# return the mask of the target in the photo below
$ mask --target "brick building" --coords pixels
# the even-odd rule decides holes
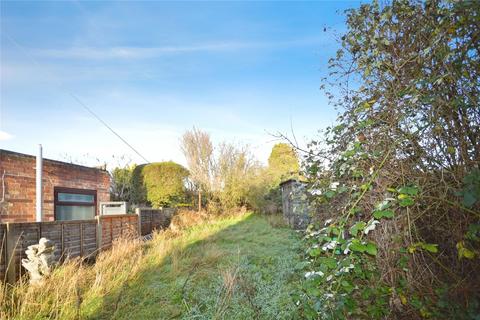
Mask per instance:
[[[110,177],[106,170],[52,160],[43,159],[43,208],[42,221],[65,220],[92,219],[98,214],[100,202],[109,201]],[[0,149],[0,222],[26,222],[35,221],[36,169],[36,157],[28,155]]]

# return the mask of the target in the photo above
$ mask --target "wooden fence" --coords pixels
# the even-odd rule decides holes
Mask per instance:
[[[25,251],[29,245],[38,244],[40,238],[45,237],[55,243],[55,257],[57,262],[61,262],[68,258],[81,257],[94,257],[98,251],[110,248],[115,240],[125,236],[135,237],[151,233],[155,229],[164,228],[168,226],[173,211],[164,209],[155,210],[146,208],[137,210],[137,214],[132,214],[97,216],[95,220],[86,220],[16,223],[8,223],[0,224],[0,239],[1,243],[0,266],[0,280],[12,283],[25,272],[21,264],[21,259],[26,257]]]
[[[1,253],[0,258],[0,281],[4,281],[6,278],[7,264],[6,243],[6,238],[7,234],[6,229],[6,225],[1,223],[0,228],[0,234],[1,244],[0,249]]]
[[[106,249],[110,248],[115,240],[124,236],[137,237],[139,236],[138,223],[138,215],[135,214],[129,215],[122,214],[124,215],[115,215],[97,216],[97,233],[99,236],[97,246],[101,249]]]
[[[144,236],[151,233],[155,230],[163,229],[169,225],[172,217],[175,213],[175,208],[164,208],[160,209],[146,208],[137,208],[136,213],[140,218],[139,222],[139,226],[140,234]]]
[[[25,250],[31,245],[38,244],[39,239],[43,237],[47,238],[55,243],[55,250],[54,255],[56,261],[60,262],[64,260],[68,257],[88,257],[96,252],[97,245],[96,220],[78,220],[76,221],[64,221],[42,222],[20,223],[8,223],[2,225],[4,234],[3,240],[3,245],[5,252],[0,270],[5,270],[2,275],[2,279],[6,279],[10,282],[20,277],[24,271],[21,265],[21,259],[26,257]]]

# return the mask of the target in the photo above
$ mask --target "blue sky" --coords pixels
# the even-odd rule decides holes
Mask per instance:
[[[145,156],[150,161],[173,160],[185,164],[178,141],[184,131],[195,126],[210,133],[214,141],[227,141],[249,145],[260,160],[265,162],[274,142],[270,133],[279,132],[290,133],[291,122],[298,139],[303,141],[334,121],[336,114],[319,89],[320,79],[327,72],[327,61],[338,49],[337,37],[345,30],[343,10],[359,5],[353,2],[156,2],[2,1],[1,6],[1,87],[0,110],[0,148],[34,154],[39,143],[43,144],[45,157],[94,165],[97,159],[115,164],[112,156],[125,156],[137,164],[143,161],[76,102],[71,94],[78,97]]]

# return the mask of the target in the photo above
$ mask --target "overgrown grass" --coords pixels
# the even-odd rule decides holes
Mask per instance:
[[[72,262],[58,269],[42,288],[28,289],[24,284],[3,292],[0,318],[37,319],[42,318],[125,319],[296,319],[296,309],[291,294],[297,290],[298,280],[293,269],[299,261],[298,251],[300,243],[294,232],[276,223],[271,223],[261,216],[246,213],[245,215],[215,218],[196,218],[197,224],[184,229],[178,224],[190,221],[182,216],[174,222],[174,228],[154,235],[153,240],[144,244],[133,240],[125,240],[117,244],[113,250],[102,254],[94,266],[83,265],[78,262]]]

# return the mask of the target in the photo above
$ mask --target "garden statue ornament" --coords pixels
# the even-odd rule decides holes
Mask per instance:
[[[27,255],[27,259],[22,259],[22,264],[24,268],[28,270],[30,277],[30,284],[34,285],[41,284],[46,276],[50,276],[54,262],[54,256],[55,246],[54,242],[45,238],[41,238],[38,244],[29,246],[25,252]]]

